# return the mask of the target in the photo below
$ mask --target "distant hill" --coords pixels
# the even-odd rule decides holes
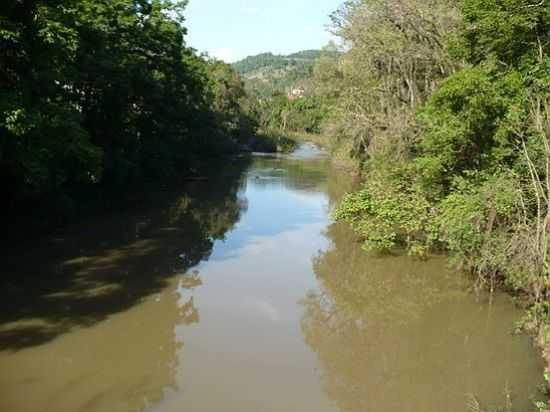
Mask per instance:
[[[247,90],[261,96],[268,96],[278,93],[284,93],[299,83],[302,86],[308,82],[311,77],[313,66],[321,54],[321,50],[307,50],[287,55],[277,55],[270,53],[263,53],[255,56],[251,56],[233,64],[236,71],[241,75],[245,82]]]
[[[252,72],[256,71],[263,68],[281,69],[296,66],[309,66],[311,67],[320,56],[321,52],[320,50],[307,50],[287,55],[276,55],[272,53],[264,53],[253,56],[246,57],[246,58],[233,64],[233,66],[241,75],[246,76]]]
[[[317,60],[320,56],[321,54],[321,50],[315,49],[313,50],[306,50],[291,54],[285,57],[289,58],[313,60]]]

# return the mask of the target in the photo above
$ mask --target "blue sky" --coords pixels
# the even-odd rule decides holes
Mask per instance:
[[[336,10],[343,0],[190,0],[185,14],[188,31],[187,44],[192,47],[228,62],[239,60],[247,56],[269,51],[278,54],[286,54],[302,50],[322,47],[332,38],[326,28],[329,22],[329,14]]]

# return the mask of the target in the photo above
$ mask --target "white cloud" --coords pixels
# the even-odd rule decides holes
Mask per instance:
[[[266,318],[274,323],[278,323],[281,319],[280,313],[274,305],[266,301],[260,300],[253,300],[251,303],[256,310],[259,315]]]
[[[238,60],[236,51],[234,49],[230,48],[218,48],[220,49],[211,50],[210,55],[215,58],[223,61],[227,63],[232,63]]]

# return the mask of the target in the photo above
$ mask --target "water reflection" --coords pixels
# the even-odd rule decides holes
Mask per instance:
[[[0,286],[4,292],[0,305],[0,410],[23,411],[53,410],[58,411],[135,411],[159,400],[167,388],[175,386],[179,362],[176,353],[183,343],[175,334],[175,326],[196,324],[200,318],[194,297],[195,291],[202,283],[199,273],[188,270],[210,256],[215,242],[222,239],[236,224],[247,207],[246,201],[239,194],[242,187],[240,175],[248,163],[236,162],[210,177],[207,185],[201,182],[186,185],[183,192],[150,192],[135,212],[110,216],[69,229],[62,235],[44,240],[23,250],[12,250],[9,256],[3,256],[3,274],[0,278]]]
[[[177,353],[184,343],[175,336],[174,325],[191,325],[199,321],[198,312],[192,294],[201,281],[194,275],[180,275],[171,280],[166,290],[157,293],[131,310],[114,315],[94,326],[74,330],[57,338],[54,342],[21,351],[10,356],[0,353],[1,372],[0,377],[0,410],[11,411],[132,411],[141,410],[149,404],[158,402],[167,388],[176,388],[176,374],[180,366]]]
[[[303,301],[304,309],[302,327],[307,343],[317,354],[327,395],[337,403],[341,411],[464,411],[467,393],[473,393],[483,402],[505,402],[504,390],[509,390],[519,410],[530,410],[529,397],[537,391],[532,379],[534,371],[541,371],[541,366],[525,337],[510,337],[510,330],[519,313],[504,296],[498,296],[491,306],[485,296],[475,296],[467,292],[468,280],[446,269],[443,260],[435,257],[424,263],[403,257],[371,257],[362,251],[353,235],[345,225],[332,224],[326,234],[333,242],[332,247],[314,260],[314,270],[321,286],[317,292],[310,292]]]
[[[128,309],[146,297],[163,289],[168,279],[208,258],[212,251],[215,240],[220,239],[236,224],[247,205],[245,200],[238,196],[242,183],[238,178],[227,178],[227,169],[224,174],[214,175],[208,185],[193,184],[187,187],[184,194],[162,192],[154,194],[154,202],[132,213],[112,216],[73,228],[61,236],[45,240],[25,250],[14,250],[2,260],[3,274],[0,278],[0,284],[5,296],[0,302],[0,350],[16,350],[44,343],[77,326],[89,326],[113,314]],[[233,164],[233,174],[239,174],[246,164]]]
[[[292,155],[267,155],[257,156],[245,174],[242,184],[242,195],[250,206],[244,219],[239,222],[236,230],[232,232],[230,241],[218,243],[210,261],[228,260],[238,256],[242,248],[252,243],[254,239],[273,237],[305,225],[326,224],[327,220],[328,205],[326,191],[328,183],[327,172],[331,163],[326,155],[311,145],[307,145]],[[315,233],[310,237],[318,238],[320,233]]]
[[[196,182],[179,192],[150,193],[151,202],[143,202],[136,212],[109,216],[78,227],[26,250],[14,251],[2,261],[5,274],[0,279],[5,296],[0,302],[0,410],[5,411],[188,412],[273,412],[286,411],[339,412],[375,410],[436,411],[464,410],[464,393],[471,390],[483,400],[498,401],[507,383],[514,396],[524,401],[542,371],[527,340],[507,334],[518,312],[501,295],[491,307],[466,292],[468,282],[446,270],[442,259],[419,262],[400,257],[373,259],[360,250],[355,238],[343,225],[331,225],[327,212],[354,184],[348,173],[332,170],[326,155],[306,145],[291,156],[257,156],[252,161],[223,166],[206,181]]]
[[[223,242],[218,242],[210,259],[197,266],[204,283],[194,296],[200,308],[201,322],[191,327],[177,327],[177,335],[186,345],[177,354],[182,366],[177,375],[177,390],[168,390],[162,401],[147,410],[156,412],[187,411],[262,412],[276,412],[286,410],[309,411],[336,411],[323,394],[315,368],[315,360],[305,344],[299,326],[303,308],[297,303],[306,289],[316,286],[311,267],[311,256],[326,247],[326,239],[320,234],[327,224],[328,199],[325,194],[327,180],[328,158],[312,150],[304,164],[293,156],[262,156],[255,159],[247,173],[245,194],[249,205],[247,212]]]

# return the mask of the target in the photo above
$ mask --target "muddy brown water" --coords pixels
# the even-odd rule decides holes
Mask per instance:
[[[0,323],[0,412],[128,412],[132,411],[241,412],[408,411],[415,412],[466,411],[474,399],[485,407],[504,406],[509,398],[517,411],[529,411],[542,377],[542,363],[527,337],[512,335],[513,325],[522,315],[508,296],[472,293],[470,280],[448,268],[442,256],[421,262],[401,256],[375,257],[365,254],[347,226],[329,221],[330,209],[352,185],[348,174],[332,168],[326,155],[308,143],[289,156],[254,156],[251,161],[236,160],[205,181],[188,184],[181,192],[159,193],[152,202],[136,205],[136,211],[107,216],[70,229],[28,247],[9,250],[3,260]]]

